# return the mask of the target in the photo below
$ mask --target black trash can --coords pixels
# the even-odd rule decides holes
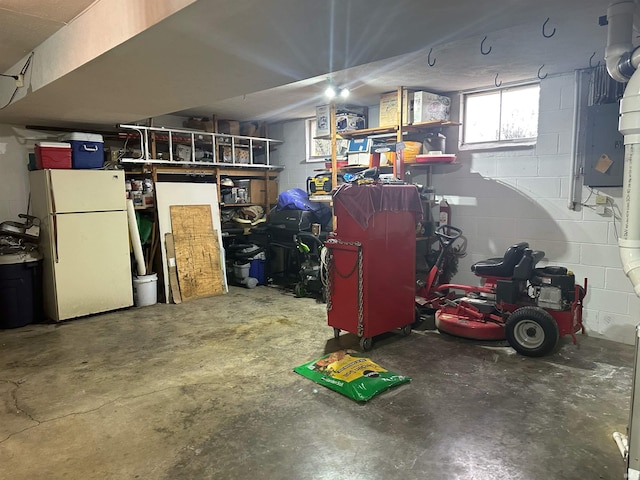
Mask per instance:
[[[0,255],[0,328],[4,329],[21,327],[33,323],[43,321],[42,264],[42,257],[38,252],[22,253]]]

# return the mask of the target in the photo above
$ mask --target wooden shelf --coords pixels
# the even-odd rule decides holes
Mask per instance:
[[[259,206],[263,206],[263,204],[259,203],[220,203],[220,208],[240,207]]]
[[[367,137],[378,135],[394,135],[400,130],[404,133],[414,133],[433,128],[453,126],[460,126],[461,124],[457,122],[445,121],[432,121],[406,125],[404,125],[400,128],[396,126],[375,127],[366,129],[337,133],[337,139],[349,139]],[[314,138],[318,139],[331,140],[329,135],[316,137]]]

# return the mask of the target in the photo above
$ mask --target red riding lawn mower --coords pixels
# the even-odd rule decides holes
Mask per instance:
[[[586,277],[583,286],[576,284],[574,274],[564,267],[554,266],[536,268],[536,264],[545,256],[544,252],[530,249],[528,243],[522,242],[509,247],[502,258],[493,258],[475,263],[470,270],[483,279],[482,286],[474,286],[439,282],[445,259],[455,241],[463,235],[461,229],[448,225],[441,225],[435,232],[440,244],[440,253],[425,282],[419,282],[416,298],[417,318],[425,309],[435,311],[435,322],[438,330],[459,337],[488,341],[505,340],[520,354],[533,357],[544,356],[555,349],[561,336],[571,335],[575,345],[577,332],[584,331],[582,320],[582,309],[587,287]]]

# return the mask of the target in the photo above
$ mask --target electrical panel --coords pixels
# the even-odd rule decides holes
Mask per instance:
[[[619,110],[618,102],[609,104],[597,105],[587,107],[587,115],[584,157],[584,184],[593,187],[618,187],[623,185],[624,139],[618,130]]]

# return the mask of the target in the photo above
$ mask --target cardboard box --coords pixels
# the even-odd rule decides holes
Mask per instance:
[[[397,91],[386,93],[381,95],[379,107],[379,126],[381,127],[397,125],[398,95]],[[402,123],[404,126],[413,122],[413,90],[403,89],[403,114]]]
[[[371,139],[364,138],[366,139],[354,139],[349,141],[347,152],[348,165],[364,165],[368,166],[370,163],[370,155]]]
[[[247,147],[236,145],[234,149],[235,155],[235,164],[248,164],[250,161],[249,149]],[[219,147],[220,157],[219,161],[229,163],[233,162],[232,154],[230,145],[220,145]]]
[[[249,202],[261,204],[265,203],[266,195],[266,185],[265,180],[251,179],[249,189]],[[269,180],[269,204],[276,204],[278,199],[278,183],[274,180]]]
[[[416,91],[413,97],[413,123],[418,123],[434,121],[448,121],[450,118],[450,109],[451,101],[449,97],[423,91]]]
[[[366,128],[366,112],[364,107],[341,105],[336,105],[336,132],[338,133]],[[330,135],[330,105],[323,105],[316,107],[316,136],[323,136]]]
[[[199,130],[211,133],[213,130],[213,122],[207,118],[201,118],[203,119],[195,118],[191,118],[183,123],[184,128]]]
[[[370,154],[367,152],[362,152],[360,153],[348,153],[347,157],[348,159],[347,165],[370,166]]]
[[[231,120],[218,120],[218,133],[228,134],[233,135],[240,135],[240,122]]]

